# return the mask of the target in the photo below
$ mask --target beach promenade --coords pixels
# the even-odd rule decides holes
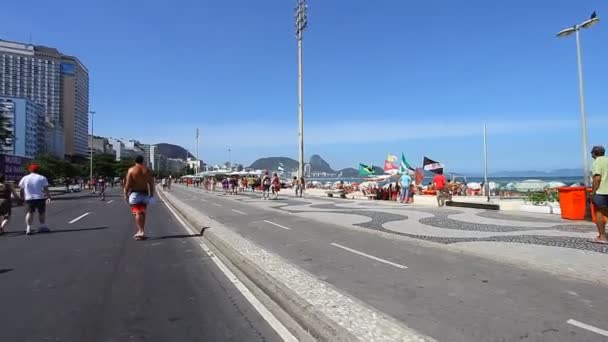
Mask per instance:
[[[555,216],[458,208],[438,208],[430,206],[405,206],[395,203],[308,197],[295,199],[290,191],[283,191],[278,200],[262,200],[260,194],[248,193],[234,196],[208,192],[197,188],[175,186],[171,192],[162,195],[190,221],[208,228],[203,236],[231,261],[247,276],[277,283],[285,286],[289,294],[308,304],[310,309],[328,318],[347,333],[363,341],[605,341],[608,337],[608,302],[606,298],[608,262],[608,247],[586,242],[596,234],[591,223],[564,221]]]

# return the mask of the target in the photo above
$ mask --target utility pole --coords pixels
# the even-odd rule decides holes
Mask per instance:
[[[484,124],[483,129],[483,142],[484,164],[484,191],[486,195],[487,198],[487,202],[490,202],[490,187],[488,181],[488,161],[487,140],[487,126],[488,125]]]
[[[303,33],[307,25],[307,9],[306,0],[297,0],[296,13],[295,12],[296,26],[296,36],[298,48],[298,118],[299,126],[298,124],[299,147],[299,157],[298,178],[303,177],[304,169],[304,131],[303,127],[304,123],[303,118],[304,115],[303,110]]]
[[[199,159],[199,135],[200,131],[198,127],[196,130],[196,160],[197,158],[196,170],[195,174],[197,174],[199,171],[200,160]]]

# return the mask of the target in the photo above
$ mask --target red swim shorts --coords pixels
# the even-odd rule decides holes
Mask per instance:
[[[132,203],[131,208],[133,214],[142,213],[146,214],[147,205],[145,204],[133,204]]]

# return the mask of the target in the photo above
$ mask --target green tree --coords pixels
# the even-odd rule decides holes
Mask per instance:
[[[133,166],[135,164],[135,160],[134,158],[124,157],[116,164],[115,170],[118,177],[124,178],[129,168]]]
[[[49,154],[43,154],[35,157],[31,162],[39,166],[39,173],[45,176],[51,181],[58,178],[72,178],[80,176],[82,173],[82,168],[80,165],[74,164]]]

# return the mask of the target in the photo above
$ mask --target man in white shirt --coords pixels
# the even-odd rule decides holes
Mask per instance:
[[[19,183],[21,198],[25,199],[27,215],[26,216],[26,235],[31,235],[32,231],[31,227],[34,219],[35,212],[38,211],[39,217],[40,227],[38,231],[41,233],[51,232],[45,223],[46,204],[50,203],[51,199],[50,193],[48,187],[49,186],[47,178],[37,173],[39,169],[39,166],[35,164],[31,164],[28,169],[30,173],[29,175],[23,177]]]

